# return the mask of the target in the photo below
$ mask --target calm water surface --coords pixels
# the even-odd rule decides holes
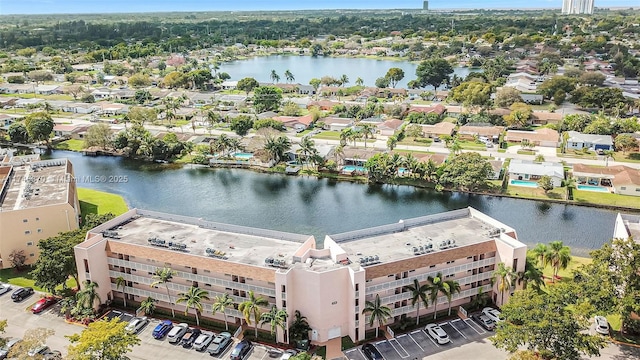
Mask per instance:
[[[251,77],[261,82],[271,82],[271,71],[275,69],[280,78],[280,82],[287,82],[284,73],[287,69],[294,75],[295,79],[294,83],[307,84],[313,78],[320,78],[325,75],[337,78],[344,74],[348,75],[350,82],[348,86],[354,85],[358,77],[362,78],[366,86],[374,86],[376,78],[383,77],[390,68],[397,67],[404,70],[405,78],[395,86],[407,88],[407,82],[416,78],[415,72],[418,64],[407,61],[401,61],[379,60],[363,58],[341,58],[286,55],[272,56],[256,57],[249,59],[220,64],[219,71],[228,73],[233,80],[239,80],[245,77]],[[454,73],[463,78],[473,71],[480,71],[479,69],[459,68],[454,68]]]
[[[124,196],[130,207],[134,207],[203,218],[208,220],[290,232],[313,234],[320,240],[326,235],[391,223],[404,219],[472,206],[516,229],[520,240],[530,245],[540,242],[562,240],[571,247],[575,254],[586,255],[589,249],[598,248],[612,236],[616,212],[592,208],[553,204],[515,199],[457,193],[442,193],[405,186],[374,186],[306,177],[290,177],[282,175],[265,174],[239,169],[214,169],[186,166],[182,168],[164,165],[148,164],[112,157],[85,157],[77,153],[54,150],[52,157],[57,158],[67,157],[72,161],[77,179],[86,176],[128,176],[128,182],[119,184],[107,183],[79,183],[78,186],[116,193]]]

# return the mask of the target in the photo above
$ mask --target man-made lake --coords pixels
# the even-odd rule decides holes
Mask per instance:
[[[147,164],[114,157],[85,157],[77,153],[53,151],[53,158],[69,157],[74,166],[76,178],[81,179],[86,176],[126,176],[128,181],[124,183],[78,183],[78,187],[86,187],[119,194],[125,197],[130,207],[134,207],[202,218],[213,221],[313,235],[322,241],[326,235],[391,223],[410,218],[471,206],[515,228],[521,241],[531,245],[541,242],[561,240],[571,247],[575,255],[587,255],[590,249],[598,248],[612,237],[616,212],[592,208],[497,197],[456,193],[442,193],[405,186],[373,186],[305,177],[290,177],[282,175],[266,174],[237,169],[212,169],[187,165],[181,168],[164,165]]]
[[[405,76],[403,80],[398,83],[396,87],[407,87],[408,81],[415,79],[418,64],[407,61],[401,61],[379,60],[363,58],[342,58],[284,55],[280,56],[274,56],[256,57],[249,59],[220,64],[219,72],[226,72],[236,81],[246,77],[251,77],[261,82],[271,82],[271,71],[275,70],[280,77],[280,82],[286,82],[285,71],[289,70],[295,78],[294,83],[309,84],[310,79],[325,76],[338,78],[345,73],[348,77],[350,82],[346,86],[354,86],[358,77],[363,79],[365,86],[373,86],[377,78],[384,76],[389,69],[395,67],[403,69]],[[482,71],[478,69],[460,68],[454,68],[454,74],[463,78],[473,71]]]

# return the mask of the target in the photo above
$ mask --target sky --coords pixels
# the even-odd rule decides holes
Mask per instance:
[[[94,13],[145,12],[194,11],[229,11],[276,10],[331,9],[399,9],[422,8],[422,0],[322,0],[318,1],[302,0],[241,0],[237,1],[221,0],[0,0],[0,15],[11,14]],[[541,0],[532,2],[531,0],[430,0],[430,9],[476,8],[480,7],[487,8],[560,8],[563,0]],[[595,7],[639,7],[639,0],[595,0]]]

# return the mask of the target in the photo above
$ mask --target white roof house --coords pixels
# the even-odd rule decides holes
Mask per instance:
[[[596,150],[600,149],[605,150],[609,150],[613,149],[613,140],[612,136],[608,135],[586,134],[574,131],[568,131],[567,148],[573,149],[592,148]]]
[[[509,165],[508,171],[510,179],[537,181],[544,175],[551,177],[555,187],[560,187],[564,178],[564,166],[560,163],[546,162],[538,163],[526,160],[512,159]]]

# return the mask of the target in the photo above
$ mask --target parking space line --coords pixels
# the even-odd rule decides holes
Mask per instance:
[[[431,340],[432,343],[438,347],[439,347],[441,346],[437,344],[433,339],[426,331],[422,330],[419,331],[421,331],[425,334],[428,339]]]
[[[406,334],[404,335],[409,335],[409,338],[422,350],[420,351],[424,351],[424,350],[421,346],[411,335],[411,334]],[[413,332],[412,334],[415,333],[417,332]]]
[[[465,324],[466,322],[468,326],[475,330],[478,334],[482,335],[488,332],[482,328],[482,327],[476,324],[475,323],[473,320],[469,319],[465,319]]]
[[[390,345],[397,351],[401,358],[404,358],[409,357],[409,353],[404,348],[395,338],[389,340]],[[392,342],[393,341],[395,341],[399,347],[403,350],[406,355],[404,356],[401,354]]]
[[[467,339],[467,337],[453,325],[453,322],[460,321],[460,319],[456,319],[458,320],[454,320],[450,322],[449,321],[449,325],[465,339]]]

